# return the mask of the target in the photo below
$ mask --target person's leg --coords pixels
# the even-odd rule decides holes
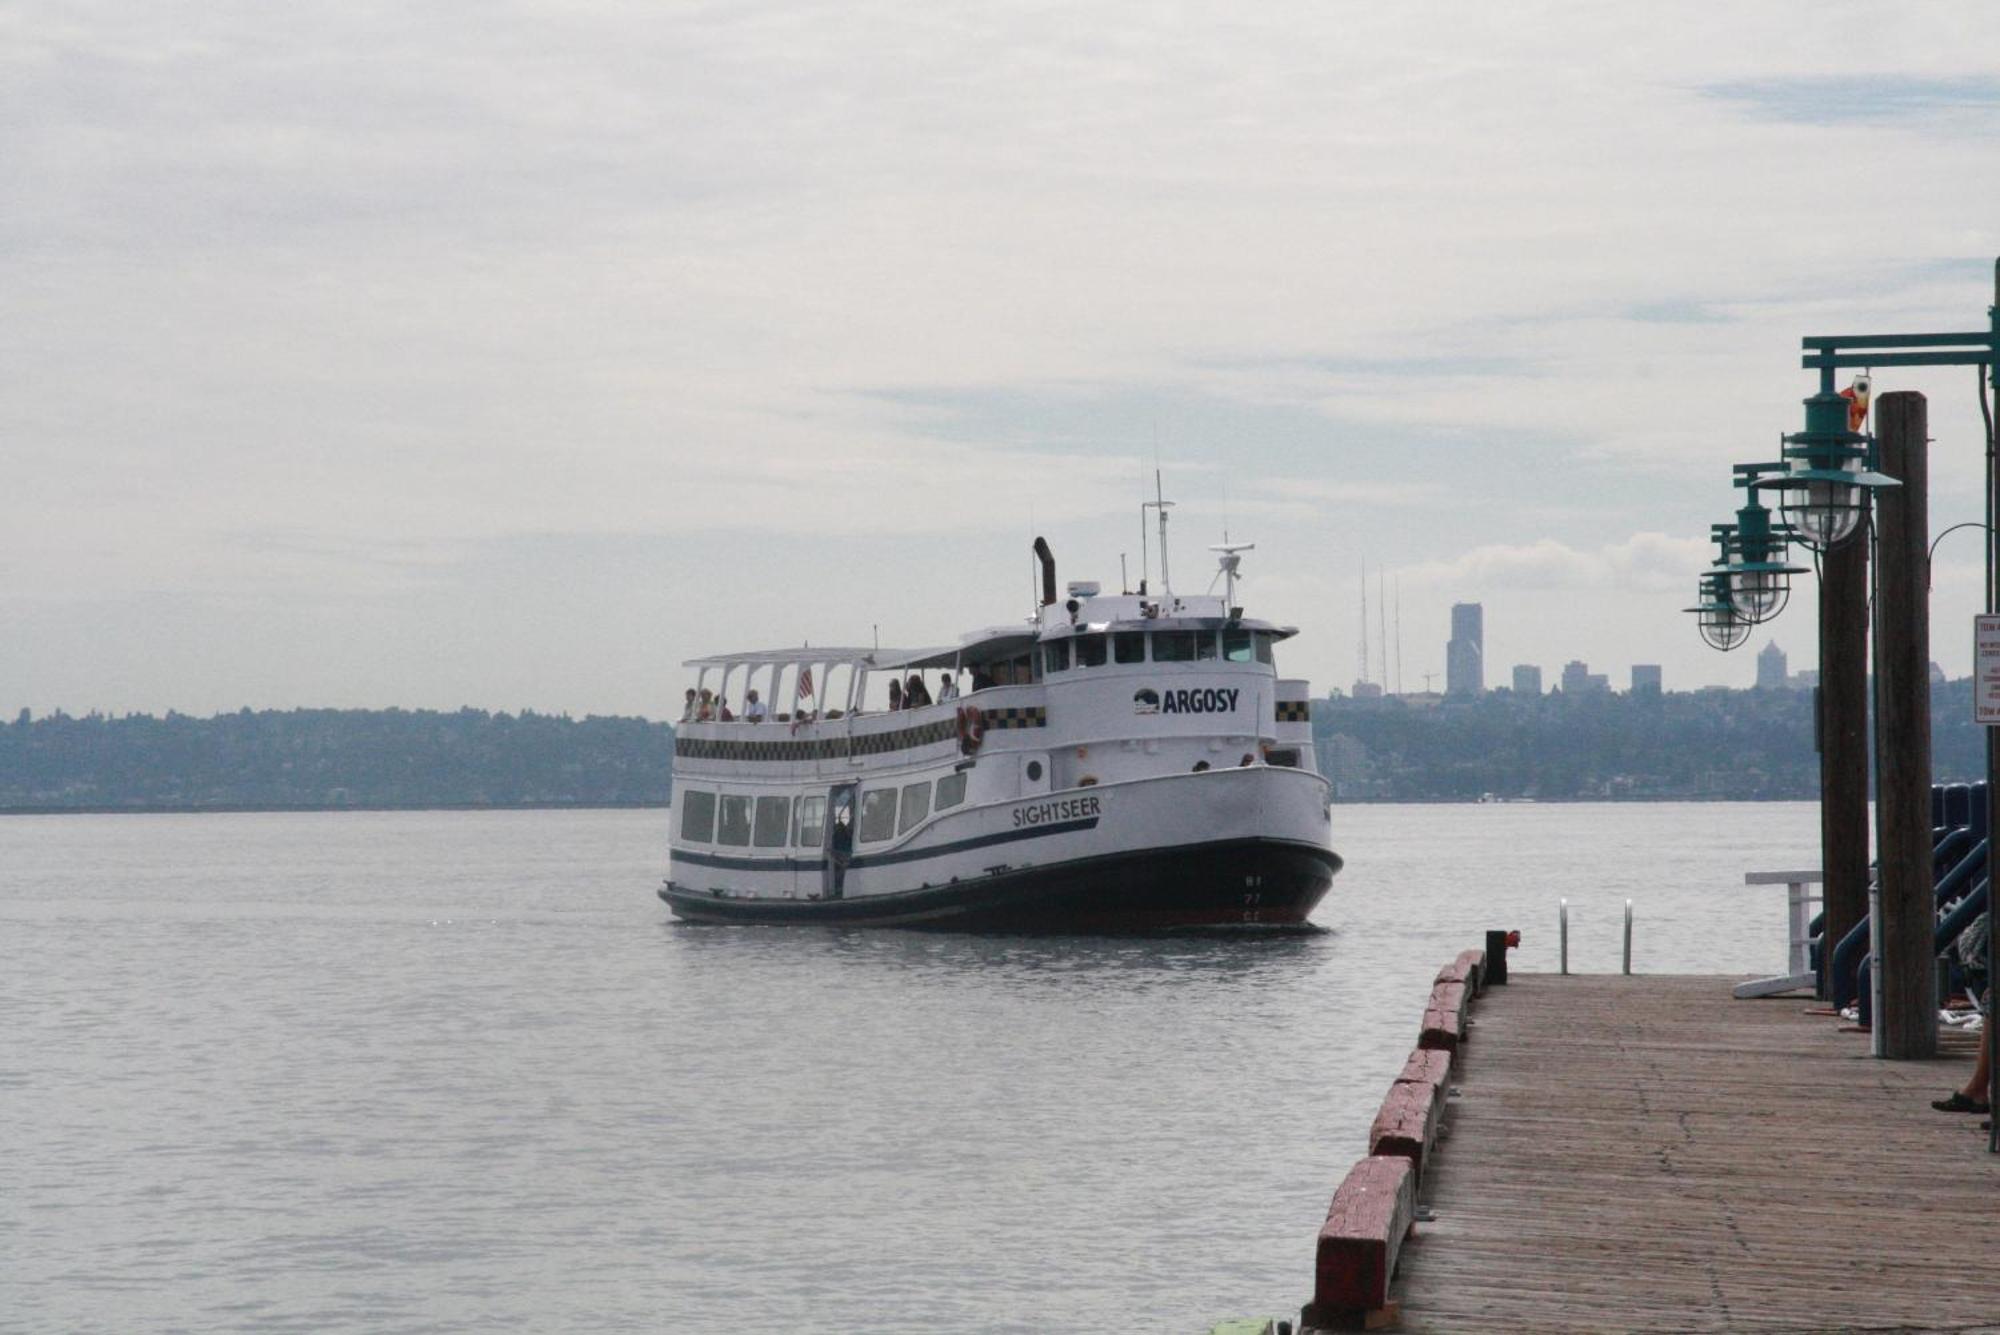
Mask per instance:
[[[1994,1026],[1990,1018],[1984,1028],[1983,1040],[1980,1044],[1973,1074],[1961,1091],[1969,1099],[1983,1105],[1986,1101],[1991,1074],[1991,1066],[1995,1042]]]

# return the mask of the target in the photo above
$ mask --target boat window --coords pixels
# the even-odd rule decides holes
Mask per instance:
[[[718,842],[727,845],[746,846],[750,843],[751,827],[751,799],[746,795],[725,795],[720,798],[720,814]]]
[[[795,821],[794,844],[802,848],[822,848],[824,837],[824,810],[825,798],[821,796],[809,796],[795,799]]]
[[[782,796],[761,796],[756,799],[755,812],[754,844],[758,847],[783,847],[786,843],[790,800]]]
[[[1201,661],[1214,661],[1217,657],[1217,638],[1215,632],[1210,630],[1194,631],[1196,647],[1196,660]]]
[[[961,804],[965,798],[968,777],[965,772],[959,771],[939,780],[936,786],[935,809],[939,811]]]
[[[1258,662],[1269,665],[1274,664],[1273,645],[1273,636],[1267,632],[1255,632],[1254,637],[1255,657]]]
[[[1195,657],[1197,632],[1187,631],[1160,631],[1153,634],[1152,658],[1156,662],[1182,662],[1193,661]]]
[[[680,794],[681,816],[681,837],[684,841],[707,843],[713,840],[715,822],[716,798],[714,793],[689,790]]]
[[[1230,662],[1245,663],[1252,661],[1253,652],[1251,631],[1240,628],[1226,628],[1223,632],[1223,658]]]
[[[904,786],[901,791],[900,833],[908,833],[922,823],[929,814],[931,784],[926,781]]]
[[[1103,666],[1106,661],[1106,651],[1105,636],[1101,634],[1080,635],[1074,638],[1076,664],[1079,668]]]
[[[1118,632],[1113,635],[1114,658],[1118,664],[1145,662],[1145,648],[1146,632]]]
[[[1070,649],[1068,640],[1056,640],[1044,644],[1044,671],[1050,673],[1063,671],[1069,669]]]
[[[862,842],[880,842],[893,838],[896,832],[897,790],[893,788],[870,789],[862,794],[859,836]]]

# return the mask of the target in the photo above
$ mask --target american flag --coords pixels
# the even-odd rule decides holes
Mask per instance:
[[[800,702],[812,699],[814,691],[810,667],[802,667],[798,676],[792,713],[793,714],[790,731],[795,734],[802,720],[799,706]]]

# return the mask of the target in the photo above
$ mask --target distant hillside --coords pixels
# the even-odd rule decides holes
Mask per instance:
[[[204,719],[180,715],[22,717],[0,728],[0,810],[594,806],[662,806],[669,799],[673,738],[671,727],[637,718],[498,714],[468,709],[452,712],[390,710],[247,711]]]
[[[673,729],[641,718],[389,710],[244,711],[201,720],[184,714],[22,718],[0,726],[0,810],[176,810],[664,805],[670,798]],[[1591,694],[1520,697],[1498,690],[1472,700],[1321,700],[1314,703],[1313,727],[1320,765],[1334,780],[1338,801],[1466,801],[1485,795],[1543,800],[1814,799],[1818,791],[1810,691],[1707,691],[1659,695]],[[1933,766],[1939,781],[1970,781],[1984,774],[1984,737],[1971,720],[1969,680],[1933,687]]]

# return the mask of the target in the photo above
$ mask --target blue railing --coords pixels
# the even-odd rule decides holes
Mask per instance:
[[[1934,938],[1936,954],[1943,955],[1955,945],[1958,937],[1985,908],[1989,894],[1985,873],[1988,851],[1986,786],[1982,784],[1935,785],[1932,791],[1934,900],[1938,917]],[[1870,924],[1866,916],[1834,946],[1828,973],[1829,991],[1835,1007],[1857,1005],[1861,1025],[1872,1024]]]

